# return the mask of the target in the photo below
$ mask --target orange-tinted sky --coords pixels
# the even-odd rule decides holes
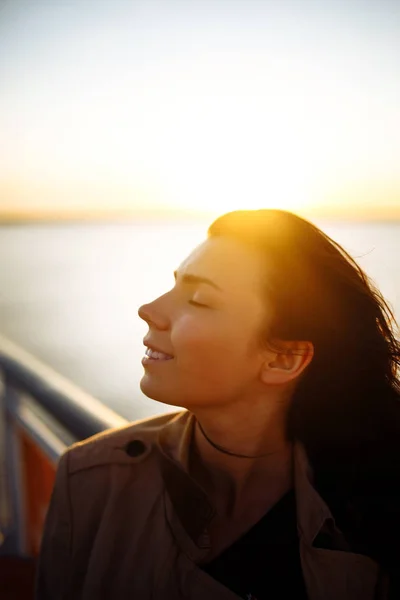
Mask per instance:
[[[263,1],[255,0],[158,0],[114,1],[74,0],[62,2],[12,0],[0,3],[0,211],[113,209],[117,210],[188,209],[220,212],[240,207],[281,206],[289,209],[357,217],[400,217],[400,3],[396,0]]]

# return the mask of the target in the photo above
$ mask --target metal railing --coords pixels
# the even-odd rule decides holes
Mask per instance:
[[[126,425],[126,420],[6,338],[0,336],[0,554],[33,555],[37,550],[58,459],[69,445],[105,430]]]

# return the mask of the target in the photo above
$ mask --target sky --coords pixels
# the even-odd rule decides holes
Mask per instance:
[[[0,210],[148,210],[225,211],[237,208],[280,207],[298,211],[311,210],[348,217],[400,217],[400,2],[394,0],[143,0],[0,0]]]

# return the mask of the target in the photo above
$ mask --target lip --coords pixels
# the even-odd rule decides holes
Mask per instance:
[[[144,340],[143,338],[143,345],[149,348],[154,351],[162,353],[173,357],[173,356],[171,353],[167,352],[159,347],[158,347],[155,345],[149,340],[145,338]]]
[[[158,359],[154,359],[146,355],[142,358],[141,363],[143,367],[150,365],[158,365],[168,363],[172,361],[174,359],[164,359],[166,360]]]

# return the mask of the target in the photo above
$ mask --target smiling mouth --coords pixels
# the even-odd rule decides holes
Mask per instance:
[[[167,361],[173,359],[174,357],[170,355],[157,351],[150,349],[152,348],[147,348],[142,362],[157,361]]]

